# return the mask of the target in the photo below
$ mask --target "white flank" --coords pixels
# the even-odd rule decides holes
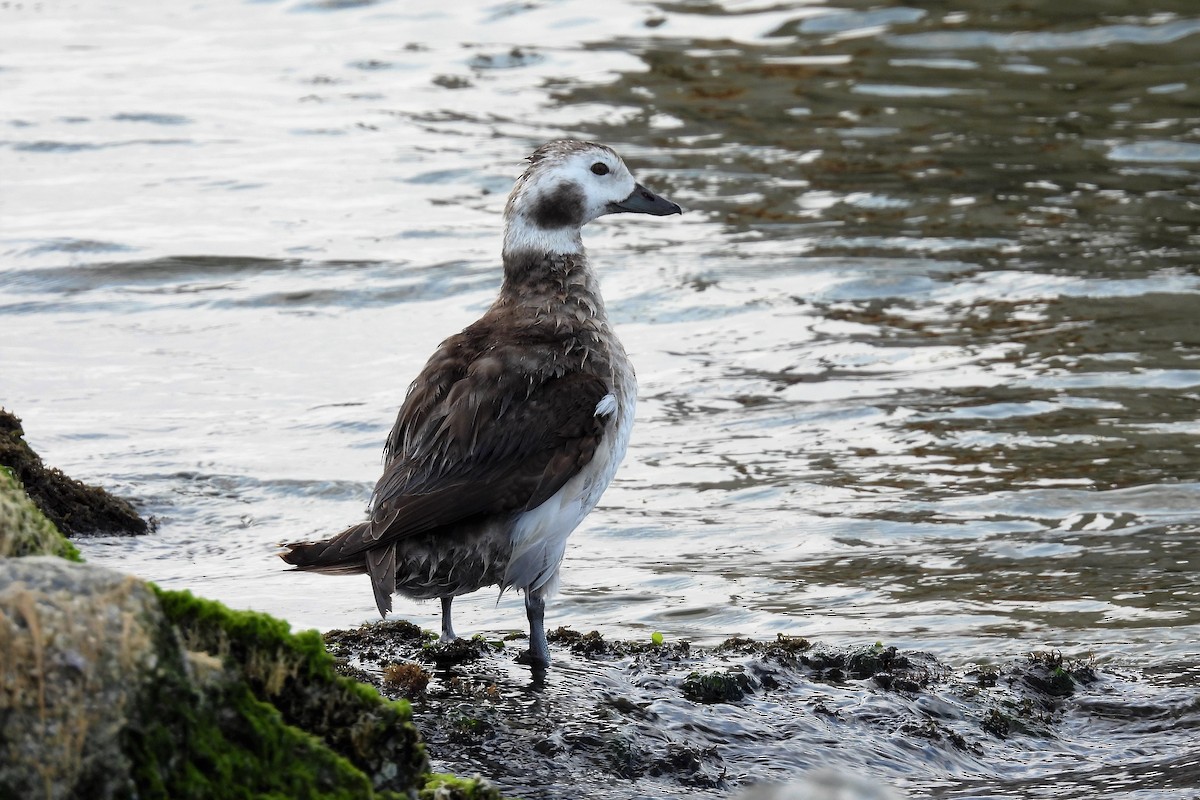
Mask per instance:
[[[605,434],[592,460],[554,495],[538,507],[522,514],[515,522],[512,532],[512,551],[503,584],[547,597],[556,592],[560,567],[568,537],[594,507],[613,478],[625,454],[631,432],[636,402],[636,381],[631,372],[623,382],[621,402],[612,393],[602,398],[597,408],[611,398],[612,411],[621,410],[620,417],[609,417]]]

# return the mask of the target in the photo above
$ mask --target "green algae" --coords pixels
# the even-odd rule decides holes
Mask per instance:
[[[9,468],[0,466],[0,557],[18,557],[32,555],[52,555],[76,562],[81,562],[82,558],[78,550],[41,511],[31,500],[21,483]]]
[[[488,782],[478,778],[460,778],[453,775],[441,773],[432,773],[426,776],[426,781],[418,796],[419,800],[501,800],[501,796],[497,788]]]
[[[256,698],[245,681],[225,679],[224,684],[199,693],[181,669],[157,685],[140,722],[126,732],[126,749],[135,764],[134,777],[139,797],[190,800],[250,800],[254,798],[310,798],[314,800],[354,800],[359,797],[391,800],[408,795],[387,791],[375,792],[369,777],[314,736],[285,723],[277,708]]]
[[[682,694],[688,699],[698,703],[723,703],[736,702],[753,692],[754,685],[749,676],[743,673],[724,671],[699,672],[694,670],[685,677],[680,687]]]
[[[186,648],[215,656],[229,667],[237,670],[255,699],[276,709],[282,724],[314,733],[327,748],[368,779],[375,792],[405,792],[419,784],[428,767],[424,746],[413,723],[408,701],[383,699],[374,688],[334,673],[334,662],[317,631],[291,632],[288,623],[257,612],[231,610],[219,603],[195,597],[190,592],[155,589],[167,617],[179,628]],[[249,710],[244,702],[237,708]]]

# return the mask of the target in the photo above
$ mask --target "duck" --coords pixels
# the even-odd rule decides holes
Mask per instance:
[[[530,645],[517,659],[542,670],[551,663],[544,623],[546,605],[557,589],[568,537],[594,508],[615,475],[627,449],[635,413],[637,385],[634,369],[608,318],[597,275],[582,244],[582,227],[604,215],[623,213],[663,216],[683,213],[680,206],[639,184],[615,150],[603,144],[569,139],[548,142],[534,150],[506,202],[503,213],[502,282],[496,299],[478,320],[442,342],[411,383],[384,446],[384,469],[372,492],[366,519],[322,541],[289,543],[280,557],[298,570],[332,574],[367,573],[379,614],[386,619],[396,593],[415,600],[441,600],[441,642],[455,640],[451,611],[454,598],[491,586],[523,593]]]

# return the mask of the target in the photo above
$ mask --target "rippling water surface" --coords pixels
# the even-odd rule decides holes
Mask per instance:
[[[511,3],[347,2],[47,3],[0,6],[0,402],[24,418],[29,440],[53,466],[138,500],[161,524],[151,537],[84,542],[88,559],[313,627],[351,626],[375,615],[365,579],[287,574],[274,556],[278,542],[330,532],[360,517],[380,466],[380,449],[406,387],[434,345],[485,309],[497,287],[500,210],[523,157],[542,141],[567,135],[614,145],[642,180],[689,210],[682,219],[604,218],[585,233],[620,332],[640,371],[641,394],[633,445],[615,484],[571,542],[551,622],[628,638],[661,633],[698,642],[784,633],[921,648],[962,664],[1047,648],[1118,664],[1175,663],[1195,656],[1200,635],[1200,80],[1200,12],[1193,2],[987,3]],[[461,631],[520,629],[521,599],[482,593],[455,603]],[[400,613],[432,628],[436,606],[400,603]]]

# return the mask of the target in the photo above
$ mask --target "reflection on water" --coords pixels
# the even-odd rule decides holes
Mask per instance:
[[[0,56],[6,98],[0,116],[0,364],[0,401],[24,417],[30,439],[52,464],[140,499],[164,522],[154,538],[85,543],[87,557],[310,625],[348,626],[373,615],[362,581],[284,574],[272,556],[276,542],[334,529],[361,516],[390,420],[412,375],[436,342],[475,317],[495,291],[499,213],[521,157],[542,140],[570,134],[613,143],[643,178],[689,210],[669,226],[605,219],[587,233],[614,314],[640,372],[643,394],[629,459],[603,504],[572,542],[552,622],[627,636],[650,630],[701,641],[790,633],[924,648],[958,660],[1001,658],[1041,645],[1136,665],[1193,654],[1200,627],[1200,468],[1199,197],[1200,18],[1193,3],[990,4],[734,3],[583,4],[247,3],[220,0],[183,9],[11,5],[0,9],[0,30],[17,31]],[[461,600],[463,630],[519,629],[520,598]],[[412,605],[401,612],[431,626],[436,609]]]

